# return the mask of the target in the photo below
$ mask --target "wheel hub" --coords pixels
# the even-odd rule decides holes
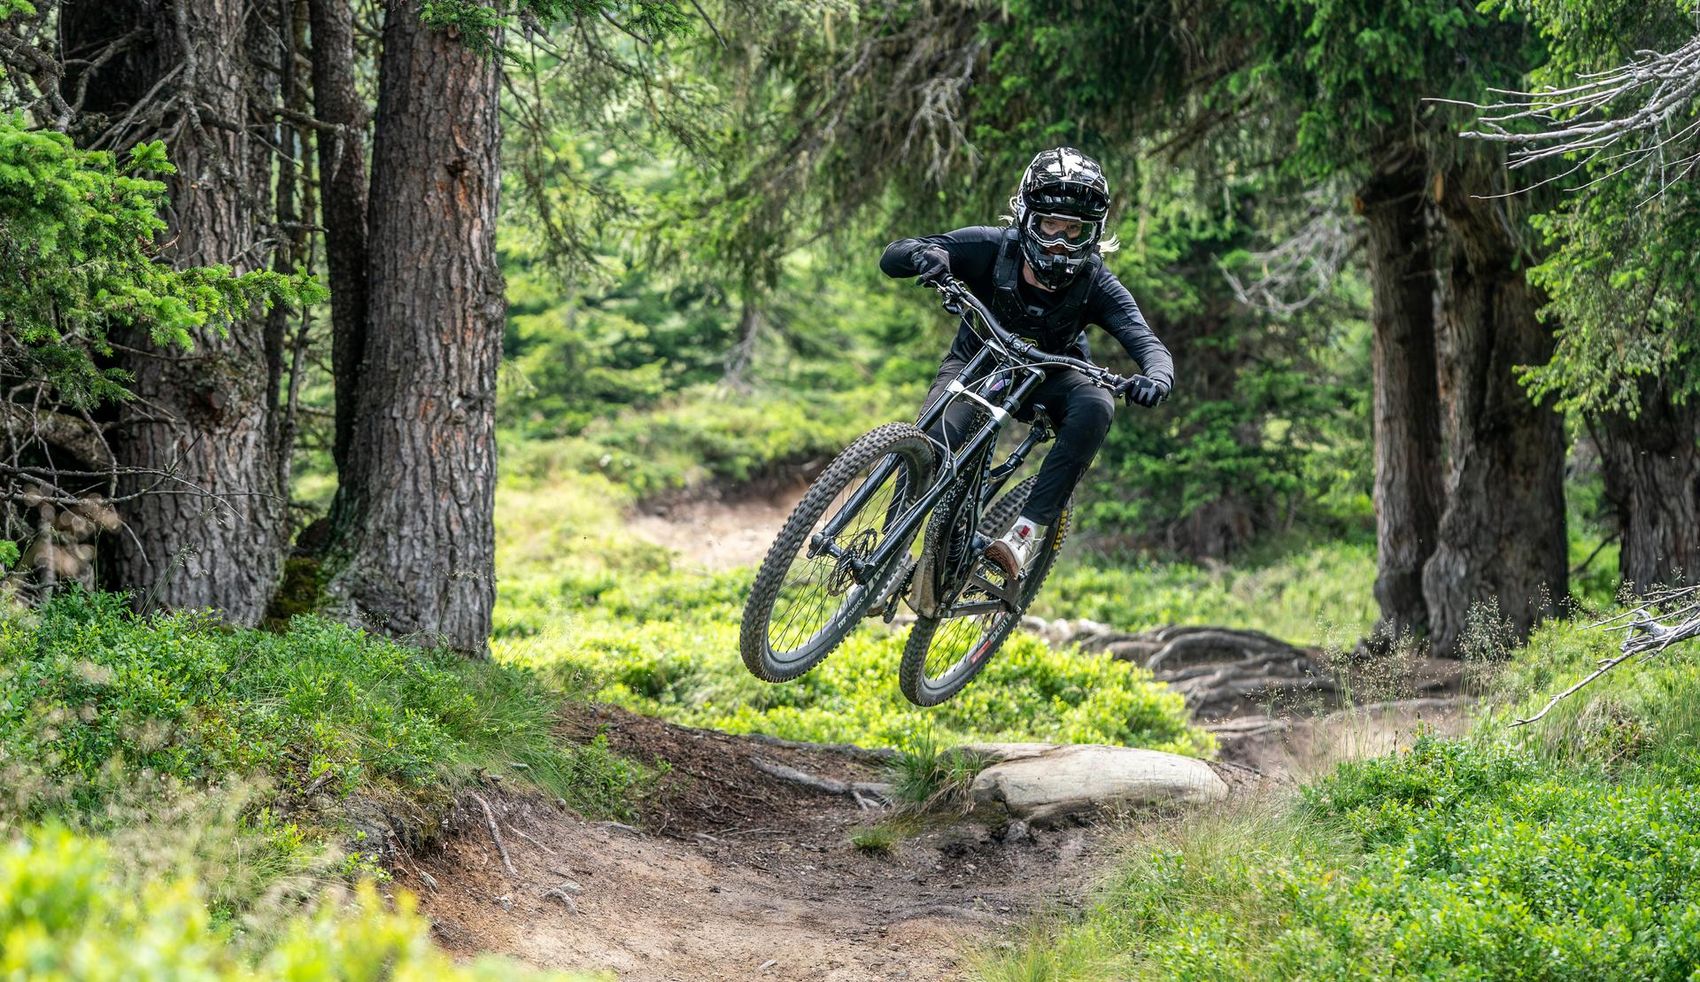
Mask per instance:
[[[843,551],[827,581],[828,592],[834,596],[842,595],[858,582],[857,572],[865,566],[865,559],[872,554],[878,538],[878,531],[869,527],[854,535],[846,544]]]

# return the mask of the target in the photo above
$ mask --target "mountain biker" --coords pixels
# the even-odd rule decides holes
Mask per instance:
[[[1103,238],[1111,198],[1100,164],[1070,146],[1039,152],[1028,166],[1012,199],[1008,227],[974,226],[890,243],[880,259],[881,270],[890,277],[918,276],[923,284],[950,273],[991,309],[1005,329],[1034,341],[1045,352],[1089,360],[1084,326],[1097,323],[1117,339],[1144,373],[1118,392],[1130,403],[1152,408],[1167,399],[1174,378],[1172,356],[1148,326],[1130,293],[1104,265],[1102,255],[1118,248],[1114,237]],[[1020,408],[1024,415],[1040,403],[1056,425],[1056,444],[1045,458],[1030,499],[1011,531],[988,547],[985,554],[1013,583],[1036,552],[1042,530],[1057,520],[1074,487],[1101,446],[1114,412],[1114,397],[1073,368],[1053,367]],[[983,344],[965,320],[943,360],[923,407],[932,407]],[[975,408],[965,400],[952,405],[928,435],[950,446],[964,438]]]

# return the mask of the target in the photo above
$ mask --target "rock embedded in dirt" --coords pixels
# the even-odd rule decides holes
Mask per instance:
[[[971,788],[974,811],[985,815],[1006,816],[1034,824],[1049,824],[1067,817],[1120,808],[1167,804],[1194,805],[1220,800],[1227,795],[1227,786],[1203,760],[1143,749],[1098,745],[979,744],[966,749],[997,762],[978,773]]]

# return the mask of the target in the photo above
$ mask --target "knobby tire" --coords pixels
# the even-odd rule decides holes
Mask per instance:
[[[918,616],[905,645],[899,675],[900,690],[914,704],[925,707],[937,705],[953,697],[986,666],[1020,622],[1024,612],[1048,576],[1068,529],[1071,511],[1066,508],[1048,529],[1019,587],[1017,610],[959,617]],[[984,515],[978,531],[989,538],[1001,537],[1012,527],[1036,484],[1036,477],[1029,477],[1000,497]],[[930,526],[927,548],[945,547],[940,530]],[[950,521],[942,506],[935,513],[935,522]]]
[[[776,683],[796,679],[814,667],[842,641],[865,612],[895,584],[890,582],[902,568],[906,552],[899,551],[893,563],[859,583],[849,576],[847,564],[826,554],[808,556],[814,534],[837,515],[842,501],[890,459],[895,465],[833,543],[863,558],[885,540],[886,525],[918,497],[927,485],[934,467],[934,448],[923,432],[910,423],[893,423],[877,427],[848,446],[811,485],[782,528],[757,573],[744,611],[739,646],[745,665],[757,678]]]

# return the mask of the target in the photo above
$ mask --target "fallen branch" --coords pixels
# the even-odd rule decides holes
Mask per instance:
[[[555,851],[548,846],[514,826],[510,824],[510,830],[515,834],[529,842],[545,853],[551,856],[555,855]]]
[[[834,779],[815,776],[791,767],[753,756],[750,761],[755,768],[772,777],[819,792],[837,796],[849,797],[864,809],[872,807],[866,802],[870,800],[881,803],[889,802],[891,797],[889,784],[874,782],[845,782]]]
[[[469,796],[481,806],[486,818],[488,829],[499,851],[505,869],[510,878],[517,878],[517,873],[501,835],[494,812],[489,803],[481,796],[473,792],[468,792]]]
[[[779,748],[812,751],[823,751],[850,757],[867,762],[887,763],[896,759],[898,755],[895,750],[888,748],[872,748],[846,743],[817,743],[785,739],[765,734],[756,733],[743,736],[746,740]]]

